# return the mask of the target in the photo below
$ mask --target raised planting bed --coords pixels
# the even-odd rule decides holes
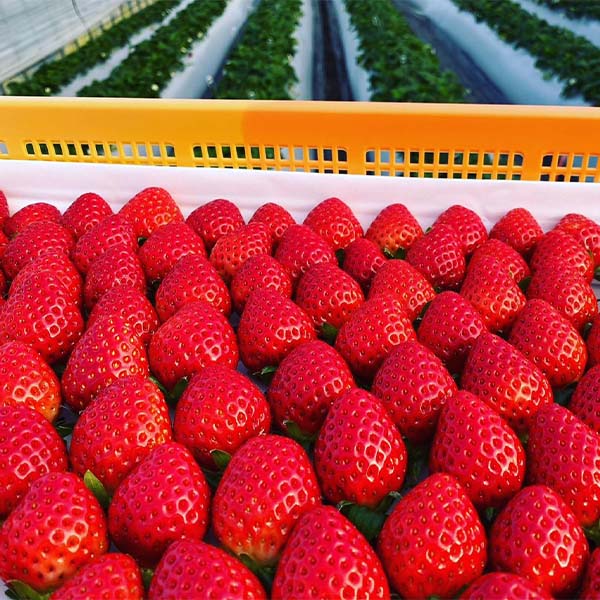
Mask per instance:
[[[534,0],[541,5],[546,5],[550,7],[564,12],[571,17],[578,18],[587,18],[600,19],[600,5],[597,1],[573,0]]]

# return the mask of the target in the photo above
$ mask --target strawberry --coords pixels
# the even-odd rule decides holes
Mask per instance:
[[[335,348],[341,354],[357,377],[368,379],[372,379],[386,357],[394,347],[404,341],[416,339],[416,334],[409,319],[401,305],[396,299],[379,296],[370,299],[355,311],[340,329],[335,342]]]
[[[297,223],[287,209],[276,203],[265,203],[256,210],[249,221],[249,223],[257,222],[261,222],[265,224],[269,227],[274,244],[277,245],[283,234],[290,225]]]
[[[8,245],[9,241],[8,237],[3,233],[1,229],[0,230],[0,262],[1,260],[3,255]],[[0,272],[2,272],[3,273],[4,272],[0,270]]]
[[[89,192],[81,195],[68,207],[62,215],[59,222],[72,233],[76,240],[89,231],[96,225],[105,218],[113,214],[113,210],[106,200],[96,193]]]
[[[153,448],[161,444],[171,441],[172,435],[168,408],[162,393],[152,381],[140,375],[133,375],[118,379],[113,383],[103,388],[81,414],[74,427],[69,451],[69,455],[73,471],[83,477],[88,469],[99,479],[109,493],[113,493],[125,476],[151,452]],[[110,414],[110,421],[105,417]]]
[[[306,598],[310,596],[318,598],[390,598],[388,583],[381,562],[368,542],[349,520],[331,506],[318,506],[306,513],[297,523],[284,550],[274,578],[272,594],[273,598]],[[329,557],[320,561],[315,557]]]
[[[244,554],[260,565],[271,565],[278,560],[294,526],[305,513],[320,503],[320,493],[311,462],[302,447],[292,439],[270,434],[252,437],[235,453],[225,470],[214,497],[212,511],[212,525],[217,538],[226,549],[238,556]]]
[[[0,404],[11,406],[22,404],[38,412],[46,419],[51,422],[56,418],[59,410],[61,399],[60,383],[55,373],[39,354],[28,345],[18,341],[11,341],[0,346]]]
[[[145,597],[140,570],[136,563],[130,556],[114,552],[99,557],[83,567],[68,581],[52,594],[51,600],[95,600],[99,598],[113,598],[123,600],[141,600]]]
[[[50,472],[37,479],[17,506],[3,523],[0,532],[0,578],[5,581],[20,580],[42,594],[58,587],[73,576],[77,570],[107,552],[109,544],[107,534],[106,518],[98,502],[79,477],[69,472]]]
[[[587,217],[579,214],[569,213],[560,219],[555,229],[564,231],[571,234],[574,237],[593,255],[595,266],[600,265],[600,225]]]
[[[473,253],[469,262],[469,268],[472,268],[479,259],[483,257],[490,256],[496,259],[502,266],[503,270],[507,271],[509,275],[516,283],[520,283],[524,279],[531,275],[529,266],[521,254],[507,244],[497,239],[490,238]]]
[[[380,211],[368,228],[365,237],[376,244],[382,251],[391,257],[399,253],[401,258],[414,242],[423,236],[423,231],[419,223],[405,205],[397,203],[386,206]]]
[[[592,526],[600,517],[600,436],[571,412],[558,404],[553,403],[543,407],[536,413],[529,435],[527,451],[527,475],[529,483],[547,485],[560,495],[570,508],[582,526]]]
[[[0,299],[2,300],[2,304],[5,300],[6,299],[4,297],[8,289],[8,284],[6,278],[6,277],[1,269],[0,270]]]
[[[0,190],[0,233],[3,233],[4,225],[6,221],[10,216],[7,198],[3,191]]]
[[[266,594],[258,579],[244,564],[221,549],[199,540],[182,539],[172,543],[164,554],[154,573],[148,594],[148,600],[181,600],[185,598],[242,598],[246,600],[266,600]]]
[[[306,225],[290,225],[281,238],[274,255],[280,264],[289,270],[293,283],[297,282],[300,277],[312,265],[325,262],[337,264],[337,260],[332,247],[321,237]]]
[[[125,318],[116,315],[106,317],[87,329],[69,356],[62,378],[62,389],[64,401],[75,411],[82,411],[100,391],[120,378],[133,375],[148,376],[148,360],[143,342]]]
[[[246,441],[252,437],[269,431],[271,423],[271,414],[269,406],[262,392],[248,378],[231,368],[215,364],[206,367],[192,376],[176,407],[174,421],[174,438],[189,449],[201,466],[214,469],[216,465],[211,453],[216,450],[232,454]]]
[[[431,284],[420,272],[404,260],[389,260],[379,268],[372,280],[369,292],[369,299],[378,296],[394,297],[405,310],[409,318],[412,322],[420,315],[426,304],[432,300],[436,294]]]
[[[152,567],[156,565],[169,545],[180,538],[203,539],[207,529],[210,498],[209,487],[200,468],[185,447],[175,442],[168,442],[155,447],[148,456],[131,471],[117,488],[108,511],[108,523],[111,539],[120,550],[129,554],[143,567]]]
[[[334,401],[320,430],[315,446],[315,468],[322,491],[327,500],[336,504],[344,500],[376,508],[389,493],[401,489],[407,466],[407,452],[399,432],[383,405],[375,396],[364,390],[354,388],[345,392]]]
[[[444,224],[448,225],[454,229],[462,243],[465,255],[471,255],[475,250],[486,242],[488,235],[484,224],[480,217],[472,210],[461,205],[452,205],[439,215],[435,221],[433,226]]]
[[[360,223],[348,205],[338,198],[332,197],[318,203],[308,214],[304,220],[303,224],[309,227],[323,238],[334,250],[338,250],[346,248],[351,242],[358,238],[362,237],[364,232]]]
[[[600,548],[596,548],[591,554],[587,564],[587,566],[583,582],[578,597],[584,600],[591,600],[600,597]]]
[[[349,244],[345,249],[342,268],[354,279],[360,284],[364,292],[368,293],[371,283],[373,277],[386,261],[385,256],[379,247],[373,242],[366,238],[358,238]]]
[[[413,243],[407,253],[406,258],[409,263],[423,274],[435,288],[446,289],[457,289],[465,276],[466,263],[463,245],[454,228],[446,224],[438,224],[431,228],[424,236]]]
[[[10,216],[5,217],[3,225],[4,231],[8,238],[13,238],[31,224],[41,222],[48,222],[59,223],[61,219],[61,213],[55,206],[45,202],[29,203]]]
[[[588,545],[584,533],[575,516],[564,501],[549,487],[542,485],[526,486],[514,496],[498,515],[492,526],[489,539],[491,569],[511,572],[524,577],[553,596],[571,596],[575,591],[582,576],[589,553]]]
[[[410,340],[398,344],[385,360],[375,377],[371,391],[380,400],[403,435],[412,442],[418,444],[427,440],[433,436],[440,411],[446,400],[457,392],[456,383],[439,359],[427,348],[415,340]]]
[[[521,489],[525,475],[525,452],[518,438],[506,422],[498,414],[471,392],[461,391],[446,400],[440,412],[437,427],[430,452],[429,467],[431,472],[445,472],[454,476],[461,484],[477,509],[501,506]]]
[[[479,336],[487,330],[481,316],[467,300],[457,293],[452,291],[445,291],[435,296],[426,310],[418,327],[417,334],[419,342],[431,350],[444,364],[451,373],[459,373],[462,369],[467,356]]]
[[[583,376],[577,385],[571,397],[568,407],[571,412],[592,429],[600,434],[600,366],[596,365],[588,370]]]
[[[464,586],[469,584],[482,574],[486,561],[487,545],[485,531],[471,502],[461,485],[451,475],[439,473],[430,476],[415,487],[398,502],[385,522],[378,541],[378,552],[393,588],[404,598],[453,597]]]
[[[235,204],[225,199],[215,199],[197,208],[187,217],[186,222],[204,241],[206,248],[210,252],[218,239],[244,226],[244,220],[240,211]]]
[[[176,221],[168,223],[157,228],[149,237],[139,249],[138,254],[148,282],[162,280],[165,276],[182,257],[191,254],[199,254],[206,258],[206,252],[202,238],[196,234],[190,226],[183,222]]]
[[[266,288],[257,290],[251,293],[241,316],[237,332],[241,358],[245,366],[252,372],[259,371],[265,367],[278,365],[294,348],[302,343],[316,338],[316,333],[310,318],[301,308],[275,290]]]
[[[244,226],[231,233],[222,236],[214,245],[210,254],[210,261],[224,281],[229,285],[236,273],[246,260],[252,256],[263,254],[270,254],[272,249],[272,239],[268,226],[263,223],[256,222]]]
[[[467,359],[461,378],[461,388],[476,395],[507,421],[516,432],[524,433],[529,430],[536,412],[542,407],[553,402],[552,390],[548,379],[540,369],[513,346],[501,338],[491,333],[483,333],[476,341]]]
[[[19,405],[0,405],[0,470],[3,474],[0,492],[0,518],[6,518],[26,493],[34,481],[46,473],[66,471],[68,467],[68,462],[65,444],[51,424],[39,413],[27,406]]]
[[[526,209],[519,207],[508,211],[492,228],[489,233],[490,239],[497,239],[507,244],[526,257],[529,255],[539,240],[543,235],[543,231],[533,215]]]
[[[591,327],[585,340],[588,353],[588,367],[593,367],[600,363],[600,316],[596,316],[592,322]]]
[[[320,340],[304,342],[292,350],[281,362],[274,375],[267,394],[275,419],[279,426],[285,430],[290,422],[295,424],[301,432],[310,436],[318,432],[332,403],[346,391],[354,386],[354,380],[349,368],[342,358],[331,346]]]
[[[587,350],[583,339],[573,325],[549,304],[543,300],[533,299],[528,301],[525,307],[520,314],[514,324],[508,340],[544,373],[553,387],[561,387],[578,381],[583,374],[587,360]]]
[[[233,306],[237,313],[241,314],[251,293],[257,289],[268,288],[276,291],[286,298],[292,298],[292,281],[288,270],[283,267],[275,258],[265,253],[248,258],[236,273],[231,282],[230,289]]]
[[[231,311],[231,299],[227,287],[211,263],[204,257],[199,254],[188,254],[177,262],[161,282],[155,294],[155,307],[161,322],[165,322],[177,312],[185,304],[201,300],[209,304],[227,317]]]
[[[140,191],[123,205],[119,211],[132,225],[137,238],[148,238],[153,231],[162,225],[172,222],[183,222],[184,218],[178,206],[168,191],[159,187],[150,187]]]
[[[239,355],[235,333],[224,315],[208,304],[202,301],[195,301],[187,304],[161,325],[153,336],[148,349],[149,362],[152,372],[165,387],[170,390],[184,377],[189,377],[197,371],[214,362],[233,368],[237,366]]]
[[[317,331],[322,331],[324,326],[328,326],[339,329],[351,314],[355,310],[364,303],[364,296],[359,284],[335,264],[329,263],[320,263],[310,267],[302,276],[299,281],[296,290],[295,301],[308,315],[312,320]]]
[[[506,600],[520,600],[524,599],[533,600],[552,600],[552,596],[525,578],[512,573],[500,572],[493,572],[484,574],[474,581],[460,596],[460,600],[489,600],[494,598]]]

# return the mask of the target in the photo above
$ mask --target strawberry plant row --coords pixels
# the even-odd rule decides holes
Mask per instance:
[[[77,50],[59,59],[44,64],[30,77],[23,81],[15,81],[8,86],[9,94],[23,96],[46,96],[56,94],[64,86],[99,63],[105,61],[114,50],[125,45],[132,36],[142,29],[164,19],[172,9],[176,7],[180,0],[161,0],[145,8],[126,19],[120,21],[98,36],[91,39],[83,46]]]
[[[302,0],[263,0],[249,17],[242,38],[229,57],[215,87],[214,97],[225,99],[291,99],[291,87],[297,82],[297,75],[294,70],[291,60],[296,51],[296,41],[294,34],[302,14]]]
[[[203,37],[215,19],[223,13],[227,0],[195,0],[172,19],[168,24],[163,26],[149,39],[139,44],[127,58],[103,81],[95,81],[81,89],[76,95],[86,97],[159,97],[161,91],[171,79],[175,71],[182,68],[184,56],[189,53],[194,43]]]
[[[442,70],[432,47],[422,42],[412,31],[404,18],[397,11],[390,0],[344,0],[353,25],[360,39],[360,63],[370,73],[371,91],[371,100],[376,101],[453,102],[464,102],[466,92],[453,73]]]
[[[600,5],[596,2],[586,2],[588,1],[579,2],[571,0],[535,0],[538,4],[548,6],[551,8],[562,11],[570,17],[583,19],[587,18],[596,19],[600,19]]]
[[[593,105],[600,105],[600,49],[589,41],[564,28],[554,26],[521,8],[518,4],[510,0],[452,0],[463,10],[471,12],[478,21],[484,21],[506,41],[528,51],[536,60],[536,66],[545,73],[557,76],[564,84],[564,93],[567,97],[579,94]]]

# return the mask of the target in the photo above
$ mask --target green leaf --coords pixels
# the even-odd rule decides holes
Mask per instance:
[[[108,510],[111,498],[108,492],[102,483],[94,474],[91,470],[87,470],[84,475],[83,482],[96,498],[104,510]]]
[[[230,461],[232,457],[229,453],[221,450],[215,449],[210,452],[211,456],[213,459],[218,470],[222,472],[226,468]]]
[[[316,438],[317,434],[308,434],[302,431],[296,423],[290,420],[285,420],[283,424],[289,436],[300,444],[308,452],[309,452]]]
[[[338,329],[330,324],[325,322],[321,327],[321,335],[324,340],[329,344],[333,346],[337,337],[338,333]]]
[[[19,580],[10,580],[8,583],[9,589],[9,593],[12,592],[17,600],[46,600],[50,597],[50,593],[41,593],[35,590],[26,583]]]
[[[379,534],[386,518],[385,513],[378,512],[370,508],[353,503],[348,503],[339,508],[340,512],[346,516],[361,532],[369,542],[373,541]]]
[[[186,389],[189,383],[189,377],[183,377],[178,381],[169,393],[169,397],[170,403],[176,405],[182,395]]]
[[[270,365],[265,367],[259,371],[253,373],[252,375],[258,379],[266,385],[270,384],[274,374],[278,367]]]

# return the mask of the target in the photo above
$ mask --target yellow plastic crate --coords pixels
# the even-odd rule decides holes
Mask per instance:
[[[600,182],[600,108],[513,106],[314,102],[45,98],[1,97],[0,102],[0,159],[15,159],[120,164],[183,166],[383,175],[409,177]]]

